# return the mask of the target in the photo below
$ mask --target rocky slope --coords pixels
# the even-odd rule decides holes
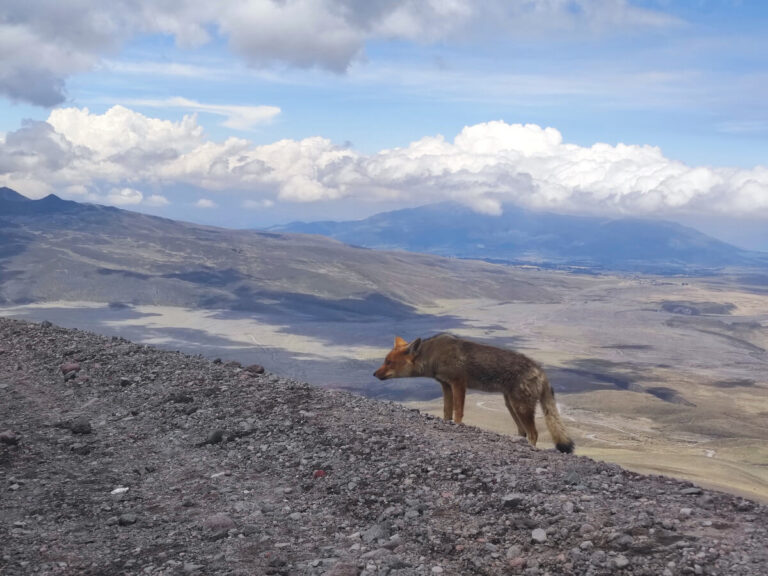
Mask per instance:
[[[746,500],[661,477],[647,477],[548,448],[533,450],[525,442],[428,417],[393,404],[321,389],[241,367],[55,327],[0,318],[0,574],[282,574],[333,575],[498,574],[755,575],[768,573],[766,508]]]

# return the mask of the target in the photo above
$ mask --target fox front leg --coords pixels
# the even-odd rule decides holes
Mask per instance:
[[[463,418],[465,397],[466,393],[466,385],[462,383],[455,383],[451,385],[452,390],[454,409],[454,421],[458,424],[462,423]]]
[[[453,394],[451,386],[447,383],[443,382],[440,382],[443,391],[444,409],[444,419],[448,421],[453,420]]]

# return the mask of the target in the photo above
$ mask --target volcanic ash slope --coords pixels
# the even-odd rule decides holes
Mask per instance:
[[[544,447],[535,451],[523,441],[444,422],[395,405],[329,391],[244,368],[57,327],[0,319],[0,574],[286,574],[331,575],[492,574],[758,575],[768,573],[767,508],[734,496],[699,489],[689,483],[638,474]]]

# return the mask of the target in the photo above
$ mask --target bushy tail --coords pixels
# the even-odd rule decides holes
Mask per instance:
[[[555,443],[556,448],[563,453],[572,453],[574,449],[574,443],[568,435],[561,420],[555,401],[554,392],[545,376],[543,377],[542,390],[540,400],[543,410],[547,427]]]

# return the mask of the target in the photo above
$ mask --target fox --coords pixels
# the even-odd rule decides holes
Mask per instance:
[[[478,343],[444,333],[425,339],[417,338],[409,343],[401,337],[395,337],[393,349],[388,353],[381,367],[374,372],[374,376],[380,380],[409,377],[428,377],[437,380],[442,386],[443,397],[444,419],[462,423],[465,398],[467,388],[502,393],[506,406],[516,425],[519,435],[527,438],[531,445],[536,446],[538,435],[534,418],[537,402],[541,404],[547,427],[559,452],[573,453],[574,443],[567,433],[561,420],[554,398],[554,392],[543,370],[534,360],[518,352]]]

